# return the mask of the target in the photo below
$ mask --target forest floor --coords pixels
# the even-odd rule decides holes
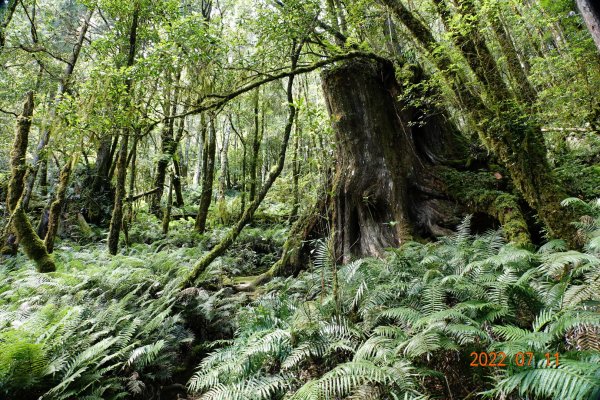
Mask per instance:
[[[277,261],[288,232],[288,224],[266,217],[247,227],[231,249],[211,265],[202,287],[180,288],[183,275],[228,232],[215,225],[208,235],[193,233],[193,219],[173,221],[168,235],[161,234],[159,220],[141,212],[129,233],[130,244],[115,257],[107,254],[103,230],[94,227],[87,238],[61,240],[56,247],[57,272],[40,275],[23,255],[7,260],[0,269],[0,399],[119,399],[258,399],[289,398],[300,399],[343,398],[352,393],[357,398],[422,398],[483,398],[484,392],[494,397],[517,393],[533,398],[594,399],[600,392],[600,314],[597,309],[600,277],[600,204],[593,203],[594,218],[586,247],[581,251],[569,250],[562,241],[551,241],[534,251],[508,245],[499,230],[471,236],[467,218],[455,234],[433,243],[410,243],[389,251],[384,259],[358,259],[346,265],[336,266],[324,241],[314,241],[311,261],[297,277],[277,277],[254,292],[236,290]],[[495,368],[482,364],[482,355],[505,354],[507,366]],[[535,361],[521,369],[519,356],[528,353]]]

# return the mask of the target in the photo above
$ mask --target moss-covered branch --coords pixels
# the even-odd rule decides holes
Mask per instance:
[[[314,232],[319,229],[320,222],[326,217],[325,213],[326,205],[330,199],[330,196],[324,196],[293,224],[283,248],[281,257],[274,263],[270,269],[257,277],[247,286],[247,289],[253,289],[267,282],[277,276],[294,274],[301,269],[303,263],[307,257],[303,256],[305,248],[305,243]]]
[[[527,245],[531,242],[527,224],[518,202],[518,198],[513,194],[499,190],[497,186],[499,182],[492,172],[488,171],[483,172],[460,171],[446,167],[438,167],[438,171],[447,187],[447,195],[466,206],[467,210],[472,213],[479,212],[489,215],[497,220],[501,225],[507,240],[521,246]]]
[[[33,93],[29,92],[23,107],[23,111],[17,120],[17,125],[13,147],[11,151],[11,177],[8,188],[7,205],[8,210],[11,214],[10,220],[11,222],[8,231],[15,234],[17,241],[22,247],[25,253],[31,260],[35,262],[39,272],[50,272],[56,269],[54,262],[47,252],[44,242],[39,237],[34,230],[22,206],[21,199],[24,188],[25,176],[27,169],[25,159],[27,150],[29,134],[34,107],[34,100]],[[16,251],[16,245],[9,244],[7,247]],[[4,248],[3,253],[7,250]]]
[[[52,258],[48,253],[45,245],[34,230],[19,200],[19,202],[12,216],[12,226],[19,242],[28,258],[35,262],[37,271],[42,273],[55,271],[56,267]]]

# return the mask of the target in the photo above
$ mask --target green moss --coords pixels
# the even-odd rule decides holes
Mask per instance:
[[[19,203],[13,214],[13,226],[19,242],[28,258],[35,262],[38,272],[51,272],[56,270],[56,267],[52,258],[47,252],[43,241],[38,236],[34,230],[25,212]]]
[[[497,189],[498,181],[492,172],[488,171],[473,172],[469,171],[459,171],[444,167],[441,171],[452,197],[466,205],[470,212],[482,212],[495,218],[502,226],[505,235],[508,240],[520,246],[525,246],[531,243],[527,224],[518,204],[518,198],[514,195]]]

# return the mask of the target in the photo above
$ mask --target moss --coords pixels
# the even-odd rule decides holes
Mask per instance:
[[[520,246],[525,246],[531,243],[527,224],[518,203],[518,198],[514,195],[498,189],[500,183],[491,171],[472,172],[468,171],[459,171],[448,168],[439,169],[448,187],[450,195],[467,206],[469,212],[482,212],[495,218],[502,226],[505,235],[508,240]]]
[[[8,185],[7,206],[9,213],[13,211],[23,192],[24,186],[24,180],[27,169],[25,159],[27,150],[29,133],[31,125],[31,118],[33,114],[34,106],[33,92],[28,93],[24,104],[22,113],[17,119],[17,123],[15,137],[10,155],[11,174],[11,178]]]
[[[25,212],[19,202],[13,214],[12,221],[13,227],[19,242],[28,258],[35,262],[37,271],[42,273],[55,271],[56,267],[52,257],[49,255],[43,242],[35,232]]]

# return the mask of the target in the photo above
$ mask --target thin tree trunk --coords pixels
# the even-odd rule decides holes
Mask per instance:
[[[247,160],[247,150],[246,141],[242,135],[235,127],[233,124],[233,121],[230,114],[229,119],[231,128],[234,132],[239,140],[242,146],[243,155],[242,158],[242,165],[241,180],[240,189],[241,193],[240,212],[240,218],[243,213],[245,209],[246,203],[247,188],[246,186]]]
[[[108,160],[110,161],[107,177],[107,182],[111,182],[117,167],[118,156],[119,144],[120,135],[117,133],[113,135],[113,139],[110,147]]]
[[[170,221],[171,217],[171,211],[173,203],[173,187],[174,177],[171,173],[168,195],[167,200],[167,205],[164,211],[162,222],[162,232],[164,235],[168,235]]]
[[[183,204],[183,197],[181,193],[181,185],[179,179],[179,165],[174,157],[178,146],[178,142],[174,137],[174,118],[169,118],[161,133],[161,156],[157,164],[154,187],[159,188],[157,192],[151,197],[150,212],[159,217],[161,213],[161,208],[160,204],[164,190],[164,185],[166,177],[168,165],[173,161],[177,170],[176,172],[178,181],[176,182],[177,204]],[[175,80],[175,87],[173,91],[173,95],[171,100],[171,86],[170,77],[167,87],[166,92],[165,114],[171,116],[177,114],[177,107],[179,99],[179,84],[181,71],[179,71]],[[172,101],[171,105],[168,101]]]
[[[202,189],[197,217],[195,223],[195,230],[200,233],[204,233],[206,229],[206,223],[208,215],[208,211],[212,200],[214,173],[216,149],[216,139],[215,116],[211,115],[209,122],[208,137],[205,141],[203,160]]]
[[[125,195],[125,184],[127,172],[128,146],[130,127],[124,128],[119,155],[117,170],[117,181],[114,205],[109,229],[108,242],[108,249],[110,254],[115,255],[118,250],[119,236],[122,224],[123,216],[123,202]],[[133,66],[135,59],[139,10],[139,4],[136,3],[133,10],[132,23],[129,38],[129,47],[127,65],[129,67]],[[129,77],[126,82],[125,101],[125,109],[128,109],[130,105],[132,92],[132,82]]]
[[[90,184],[90,189],[86,193],[87,197],[88,221],[95,224],[101,224],[108,216],[104,209],[104,203],[112,204],[113,198],[112,186],[109,177],[109,172],[113,163],[111,151],[112,136],[108,136],[101,139],[96,152],[96,159]]]
[[[299,205],[300,201],[299,186],[300,166],[299,157],[299,147],[301,131],[299,127],[299,113],[297,113],[296,118],[295,132],[294,145],[294,149],[292,161],[292,172],[293,176],[292,181],[292,202],[293,202],[290,219],[290,222],[295,222],[298,217]]]
[[[175,173],[173,177],[173,183],[175,194],[175,205],[181,208],[184,204],[184,200],[182,190],[182,177],[184,182],[186,181],[187,171],[187,162],[184,158],[179,146],[185,129],[185,119],[181,119],[179,123],[178,130],[175,137],[175,150],[173,156],[173,165]]]
[[[195,170],[192,182],[192,186],[195,188],[199,188],[201,174],[203,166],[203,158],[204,154],[203,149],[206,136],[206,126],[205,121],[204,114],[201,114],[200,119],[200,126],[197,133],[197,149],[198,147],[197,156]]]
[[[219,187],[219,198],[218,203],[219,213],[223,223],[225,223],[226,209],[226,204],[225,193],[227,189],[228,157],[228,150],[231,130],[230,125],[226,123],[225,130],[224,128],[223,135],[222,144],[220,150],[220,164]]]
[[[49,211],[48,226],[44,241],[48,253],[52,253],[54,248],[54,242],[58,229],[60,221],[60,217],[65,204],[66,193],[68,186],[71,173],[74,162],[74,159],[69,158],[60,173],[59,182],[56,192],[55,199],[50,206]]]
[[[10,226],[4,233],[11,235],[13,231],[18,242],[22,247],[28,258],[35,262],[37,272],[53,272],[56,268],[53,259],[48,253],[43,242],[35,232],[22,205],[22,197],[24,189],[24,179],[27,169],[25,161],[34,106],[33,92],[29,92],[24,104],[22,113],[17,119],[17,126],[11,156],[11,177],[8,188],[7,209],[10,214],[9,218]],[[6,250],[2,249],[2,254],[9,254],[16,251],[16,242],[8,240]]]
[[[257,182],[258,156],[259,157],[260,146],[262,139],[260,134],[259,113],[259,89],[256,89],[254,100],[254,132],[252,144],[252,153],[250,161],[250,184],[249,201],[252,202],[256,196]]]
[[[48,185],[47,181],[48,169],[48,165],[47,158],[44,157],[40,162],[40,170],[39,183],[41,195],[44,197],[47,196],[48,192]]]
[[[122,225],[125,240],[125,244],[128,248],[130,246],[129,231],[130,226],[133,222],[133,213],[134,201],[133,194],[135,190],[136,172],[137,151],[137,147],[141,134],[141,130],[138,126],[135,131],[135,135],[129,157],[130,159],[130,174],[129,187],[128,191],[129,195],[126,203]]]
[[[523,68],[517,51],[509,35],[501,21],[498,8],[491,10],[491,25],[505,57],[509,73],[515,81],[517,86],[515,92],[522,101],[531,105],[536,101],[537,94],[527,77],[526,72]]]

